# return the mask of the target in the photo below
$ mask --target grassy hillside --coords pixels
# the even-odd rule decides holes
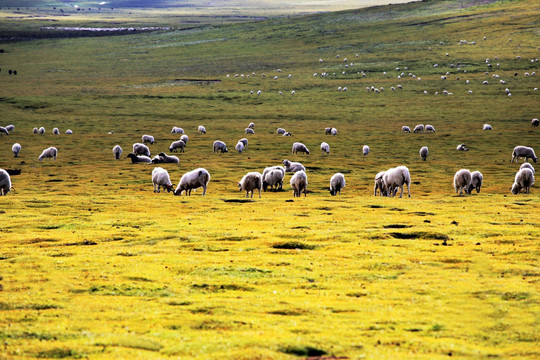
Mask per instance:
[[[423,2],[307,16],[184,29],[177,21],[94,17],[14,19],[4,10],[0,24],[3,32],[21,36],[0,44],[0,125],[16,125],[13,134],[0,136],[0,169],[21,169],[21,175],[12,176],[14,192],[0,199],[0,338],[4,344],[0,358],[161,358],[288,359],[323,356],[353,359],[538,358],[538,285],[539,187],[533,186],[530,194],[512,195],[509,190],[520,164],[509,163],[514,145],[528,145],[540,150],[538,129],[530,126],[539,113],[538,74],[538,55],[540,7],[533,1],[485,2],[462,1]],[[190,139],[178,165],[164,164],[175,186],[183,173],[204,166],[212,176],[205,198],[198,189],[191,197],[152,193],[151,165],[131,165],[125,156],[144,133],[154,135],[158,143],[149,146],[154,155],[164,150],[180,136],[169,132],[173,126],[183,127]],[[245,198],[236,184],[247,171],[261,171],[287,158],[306,165],[309,184],[307,197],[293,199],[287,173],[283,191],[263,193],[252,202],[234,202]],[[374,174],[399,165],[407,165],[412,176],[411,199],[373,197]],[[88,37],[72,31],[39,29],[52,23],[56,27],[166,26],[175,29]],[[483,172],[484,184],[481,193],[457,197],[452,186],[453,174],[462,167]],[[348,182],[340,197],[329,196],[329,177],[340,170]],[[244,154],[231,151],[251,121],[256,129]],[[401,125],[434,124],[435,134],[403,134]],[[58,147],[58,160],[38,162],[39,153],[48,146]],[[301,141],[311,149],[311,155],[291,155],[292,142]],[[212,142],[225,140],[231,152],[212,154]],[[116,143],[125,149],[121,160],[114,160],[111,150]],[[417,152],[423,146],[429,146],[429,159],[424,163]],[[18,158],[12,157],[11,147],[16,141],[23,146]],[[321,141],[330,143],[330,156],[319,153]],[[278,126],[294,133],[290,138],[275,135]],[[327,125],[338,128],[337,136],[323,135]],[[33,135],[32,128],[45,126],[46,135]],[[459,143],[467,144],[468,153],[454,150]],[[199,123],[207,127],[207,135],[196,133]],[[368,156],[361,155],[364,143],[372,149]],[[481,131],[484,123],[492,124],[494,131]],[[53,127],[59,127],[61,135],[52,135]]]

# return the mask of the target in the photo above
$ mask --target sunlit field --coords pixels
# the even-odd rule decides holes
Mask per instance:
[[[0,201],[0,359],[42,358],[223,359],[488,359],[539,359],[539,284],[540,192],[535,184],[529,194],[514,195],[509,191],[522,161],[510,163],[514,146],[525,145],[540,151],[540,128],[530,126],[540,113],[539,71],[540,9],[536,1],[462,1],[422,2],[294,17],[269,17],[263,21],[215,22],[188,28],[164,16],[131,18],[94,16],[12,19],[13,10],[0,9],[0,126],[15,125],[11,135],[0,134],[0,168],[22,171],[11,177],[14,190]],[[153,192],[151,173],[156,164],[132,164],[126,157],[144,133],[153,135],[152,156],[165,151],[181,134],[171,134],[172,126],[181,127],[190,138],[178,164],[165,164],[175,188],[183,173],[202,166],[212,175],[205,197],[200,188],[189,197]],[[248,172],[280,164],[284,158],[304,164],[309,182],[307,196],[294,199],[287,172],[282,191],[267,191],[248,199],[236,183]],[[375,174],[399,165],[408,166],[411,176],[410,198],[373,196]],[[458,196],[451,182],[456,171],[463,168],[482,171],[484,180],[480,193]],[[70,30],[40,30],[41,26],[70,27],[161,26],[171,29],[100,34]],[[338,197],[329,195],[329,178],[336,172],[344,173],[347,184]],[[436,133],[402,133],[402,125],[433,124]],[[58,148],[58,159],[38,161],[39,154],[50,145]],[[225,141],[230,151],[219,155],[211,151],[214,140]],[[291,153],[292,142],[302,142],[310,149],[309,155]],[[241,155],[233,149],[238,140],[247,136],[249,145]],[[125,152],[116,161],[111,149],[118,143]],[[15,142],[23,147],[17,159],[10,150]],[[420,147],[429,147],[427,162],[420,159]],[[275,134],[279,126],[292,133],[291,138]],[[331,145],[328,156],[319,150],[322,141]],[[325,127],[336,127],[337,135],[325,135]],[[32,128],[44,126],[45,135],[33,134]],[[244,134],[249,123],[253,121],[255,134]],[[464,143],[470,151],[457,151],[455,146]],[[197,133],[198,124],[206,126],[207,134]],[[372,151],[365,157],[361,152],[366,143]],[[485,122],[494,130],[482,131]]]

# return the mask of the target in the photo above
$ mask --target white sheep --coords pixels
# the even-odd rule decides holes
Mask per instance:
[[[38,134],[38,128],[34,127],[33,130],[33,134]]]
[[[324,142],[322,142],[320,146],[321,152],[324,153],[329,154],[330,150],[330,147],[328,143]]]
[[[418,124],[418,126],[417,124],[413,130],[413,134],[414,133],[424,132],[424,125],[422,124]]]
[[[12,187],[11,180],[10,176],[6,170],[2,169],[0,169],[0,196],[8,195],[6,194],[10,192],[11,192]]]
[[[191,196],[191,190],[201,187],[203,188],[203,192],[202,196],[205,196],[208,184],[210,180],[210,174],[205,168],[199,168],[186,173],[182,176],[180,181],[173,195],[179,196],[184,190],[187,196]]]
[[[19,143],[15,143],[14,145],[13,143],[12,150],[13,154],[14,152],[14,157],[18,157],[18,155],[21,150],[21,145]]]
[[[338,132],[336,128],[332,128],[331,131],[331,135],[335,136],[336,134],[337,136],[337,132]]]
[[[468,149],[467,149],[465,144],[463,143],[459,145],[456,148],[456,150],[461,151],[468,151]]]
[[[411,132],[411,130],[409,126],[402,126],[402,132],[412,133]]]
[[[284,161],[283,159],[283,164],[285,167],[285,171],[288,172],[293,172],[304,171],[305,173],[305,168],[301,163],[297,162],[292,162],[287,159],[285,159]]]
[[[161,152],[152,159],[152,163],[156,164],[157,163],[179,163],[179,158],[175,156],[168,155],[162,152]]]
[[[56,160],[57,154],[57,149],[54,147],[50,147],[43,150],[43,151],[39,157],[38,160],[41,161],[45,158],[49,159],[52,158],[54,159],[52,160]]]
[[[276,134],[281,135],[285,134],[286,132],[286,130],[282,128],[278,128],[276,132]]]
[[[130,158],[133,164],[136,163],[151,163],[152,161],[152,160],[149,156],[143,155],[141,155],[137,156],[136,154],[132,153],[131,153],[127,155],[127,158]]]
[[[204,134],[206,134],[207,133],[205,127],[201,125],[199,125],[198,128],[198,132]]]
[[[263,186],[263,182],[262,175],[258,172],[250,172],[243,176],[240,182],[238,182],[239,191],[246,190],[246,198],[248,198],[251,191],[251,199],[253,196],[254,190],[258,190],[259,194],[259,198],[261,198],[261,191]]]
[[[40,127],[38,131],[40,135],[41,133],[42,135],[45,134],[45,128],[44,127]]]
[[[520,156],[525,158],[524,162],[527,162],[530,157],[536,164],[537,160],[538,160],[532,147],[520,146],[516,146],[513,151],[512,156],[511,162],[513,162],[515,158],[517,162]]]
[[[510,191],[514,194],[517,194],[523,190],[528,194],[530,193],[530,187],[534,184],[535,180],[534,178],[534,174],[529,168],[520,169],[516,174],[515,179]]]
[[[368,145],[364,145],[362,150],[363,154],[363,156],[367,156],[369,154],[370,150],[369,146]]]
[[[181,152],[184,152],[185,145],[186,145],[184,141],[182,140],[178,140],[173,142],[172,142],[170,146],[169,147],[169,151],[172,152],[177,152],[177,151],[179,148]]]
[[[493,130],[491,125],[486,123],[486,124],[483,125],[483,129],[484,131]]]
[[[58,135],[60,134],[59,129],[55,127],[54,129],[53,127],[53,131],[52,131],[54,135]]]
[[[433,125],[427,124],[425,127],[425,132],[431,132],[435,133],[436,131]]]
[[[184,135],[181,135],[180,140],[182,140],[185,144],[186,145],[188,144],[189,138],[186,134],[182,134]]]
[[[70,129],[67,129],[65,132],[65,134],[70,135],[74,134],[72,133],[74,132]]]
[[[535,118],[533,120],[532,118],[531,125],[531,126],[536,127],[538,127],[540,124],[540,123],[539,119]]]
[[[292,148],[292,153],[294,154],[301,153],[310,154],[310,152],[306,146],[302,143],[298,142],[294,142]]]
[[[171,133],[176,133],[183,134],[184,132],[185,131],[181,128],[174,126],[171,131]]]
[[[293,197],[300,197],[303,191],[306,198],[307,194],[307,189],[308,181],[306,173],[304,171],[300,170],[293,175],[290,180],[290,184],[293,190]]]
[[[378,173],[377,173],[374,180],[374,196],[377,196],[377,190],[379,190],[380,197],[381,196],[387,196],[387,194],[385,186],[383,181],[383,177],[386,171],[382,171]]]
[[[274,190],[274,185],[276,190],[281,190],[283,185],[283,181],[285,174],[285,169],[280,166],[269,167],[265,168],[262,175],[263,181],[263,189],[265,192],[269,185],[271,190]]]
[[[114,155],[116,160],[120,159],[120,157],[123,151],[120,145],[115,145],[112,150],[112,151]]]
[[[338,194],[340,195],[341,189],[345,188],[346,182],[344,176],[342,173],[335,173],[330,179],[330,193],[333,197],[334,196]]]
[[[403,166],[399,166],[394,168],[388,169],[383,176],[383,180],[384,186],[387,190],[387,193],[389,197],[395,196],[397,192],[397,188],[401,188],[400,198],[402,198],[403,192],[403,185],[406,184],[408,192],[408,197],[410,197],[410,186],[411,180],[409,171],[407,167]]]
[[[469,193],[469,188],[471,184],[472,179],[472,175],[470,171],[467,169],[459,169],[455,174],[453,181],[453,185],[456,193],[458,193],[458,189],[459,191],[459,195],[462,195],[463,191],[465,191],[465,193]]]
[[[250,122],[249,126],[248,124],[248,128],[249,128],[253,129],[255,126],[256,125],[252,122]]]
[[[145,145],[141,143],[134,143],[133,146],[133,153],[136,155],[144,155],[150,157],[151,155],[149,148]]]
[[[530,163],[526,162],[527,163],[523,163],[520,167],[520,170],[524,168],[526,168],[530,169],[533,173],[533,174],[535,173],[535,169],[534,168]]]
[[[255,134],[254,130],[251,128],[246,128],[245,131],[246,134]]]
[[[171,192],[172,190],[173,185],[172,185],[168,171],[160,167],[157,167],[153,169],[152,174],[152,181],[154,189],[154,192],[160,193],[160,187],[162,187],[168,191],[166,192]]]
[[[243,143],[245,151],[246,149],[247,151],[248,145],[248,140],[247,138],[243,138],[237,141]]]
[[[281,136],[292,136],[292,133],[290,132],[286,132]]]
[[[425,146],[420,149],[419,153],[423,161],[426,161],[429,151],[428,152],[428,147]]]
[[[481,189],[483,182],[483,177],[482,173],[478,171],[475,171],[471,173],[471,182],[468,188],[468,193],[471,194],[472,190],[476,188],[477,193],[479,193]]]
[[[239,141],[236,145],[235,148],[237,152],[238,150],[238,153],[242,153],[244,149],[244,145],[243,143]]]
[[[142,143],[147,143],[154,144],[155,140],[153,136],[145,134],[146,135],[142,135]]]
[[[227,153],[228,151],[228,150],[225,143],[223,141],[217,140],[213,143],[213,152],[216,153],[216,152]]]
[[[13,125],[8,125],[4,128],[9,132],[13,132],[15,128],[15,126]]]

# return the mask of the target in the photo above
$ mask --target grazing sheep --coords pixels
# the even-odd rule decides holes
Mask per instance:
[[[152,159],[152,163],[156,164],[157,163],[179,163],[179,158],[175,156],[171,156],[162,152],[160,153]]]
[[[278,128],[276,132],[278,135],[282,135],[286,133],[286,130],[282,128]]]
[[[321,152],[328,154],[329,154],[330,150],[330,147],[328,143],[324,142],[322,142],[320,148],[321,148]]]
[[[530,163],[526,162],[527,163],[523,163],[520,167],[520,170],[524,168],[526,168],[530,169],[533,173],[533,174],[535,173],[535,169],[534,168]]]
[[[467,149],[465,144],[461,143],[463,144],[458,145],[456,148],[456,150],[461,151],[468,151],[468,149]]]
[[[304,144],[299,142],[294,142],[292,148],[292,152],[293,154],[297,154],[298,152],[305,153],[309,155],[310,153],[308,149]]]
[[[336,134],[337,136],[337,132],[338,132],[336,128],[332,128],[331,131],[331,135],[335,136]]]
[[[331,177],[330,182],[330,193],[333,197],[337,194],[341,195],[340,194],[342,188],[343,189],[344,188],[346,184],[344,176],[342,173],[336,173]]]
[[[59,129],[55,127],[54,129],[53,127],[53,131],[52,131],[54,135],[58,135],[60,134]]]
[[[183,134],[184,132],[185,131],[181,128],[174,126],[171,131],[171,133],[176,133]]]
[[[182,140],[185,144],[186,146],[189,140],[189,137],[185,134],[183,134],[182,136],[181,134],[180,140]]]
[[[258,172],[250,172],[243,176],[240,182],[238,182],[239,191],[246,190],[246,198],[248,198],[251,191],[251,199],[253,196],[254,190],[258,190],[259,194],[259,198],[261,198],[261,190],[263,186],[263,182],[262,175]]]
[[[425,126],[425,132],[430,132],[435,133],[436,131],[433,125],[429,125],[429,124]]]
[[[153,136],[149,135],[145,135],[147,134],[143,135],[142,136],[142,143],[147,143],[154,144],[155,141]]]
[[[535,180],[534,177],[534,173],[530,169],[526,168],[521,169],[516,173],[515,180],[511,188],[511,192],[514,194],[517,194],[523,190],[524,190],[526,194],[530,194],[530,187],[534,184]]]
[[[143,155],[137,156],[136,154],[132,153],[131,153],[127,155],[127,158],[130,158],[133,164],[138,163],[151,163],[152,161],[152,160],[149,156]]]
[[[72,133],[74,132],[70,129],[67,129],[65,132],[65,134],[70,135],[74,134]]]
[[[383,180],[384,186],[387,190],[387,193],[389,197],[395,196],[397,192],[397,188],[401,188],[400,198],[402,198],[403,192],[403,185],[406,184],[408,192],[408,197],[410,197],[410,186],[411,180],[409,171],[407,167],[403,166],[399,166],[394,168],[388,169],[383,176]]]
[[[166,192],[171,192],[172,190],[173,185],[172,185],[168,171],[160,167],[157,167],[153,169],[152,174],[152,180],[155,194],[156,192],[160,194],[160,187],[162,187],[168,191]]]
[[[428,147],[425,146],[421,148],[419,152],[421,157],[423,161],[426,161],[429,151],[428,153]]]
[[[4,128],[9,132],[13,132],[15,128],[15,126],[13,125],[9,125]]]
[[[293,172],[304,171],[305,173],[305,168],[301,163],[297,162],[290,162],[289,160],[285,159],[284,161],[283,159],[283,164],[285,167],[285,171],[288,172]]]
[[[424,125],[422,124],[418,124],[418,126],[417,124],[413,130],[413,133],[417,133],[422,132],[423,134],[424,130]]]
[[[10,176],[6,170],[2,169],[0,169],[0,196],[8,195],[6,194],[11,191],[12,187],[11,183],[11,179]]]
[[[411,132],[411,130],[409,126],[402,126],[402,132],[412,133]]]
[[[214,153],[219,152],[224,153],[228,152],[228,150],[225,143],[223,141],[217,140],[213,143],[213,151]]]
[[[172,152],[177,152],[177,151],[179,148],[181,152],[184,152],[185,144],[186,143],[182,140],[178,140],[171,143],[171,144],[169,147],[169,151]]]
[[[489,124],[484,124],[483,126],[483,130],[485,131],[489,130],[493,130],[491,125]]]
[[[243,138],[238,141],[239,142],[243,143],[244,147],[244,149],[247,149],[248,145],[248,140],[247,138]]]
[[[383,181],[383,177],[386,171],[382,171],[378,173],[375,175],[374,196],[377,196],[377,190],[379,190],[379,192],[380,196],[387,196],[387,193],[386,188]]]
[[[285,132],[282,136],[291,136],[293,135],[289,132]]]
[[[57,149],[54,147],[50,147],[44,150],[43,151],[39,157],[38,160],[41,161],[45,158],[49,159],[52,158],[54,159],[52,160],[56,160],[57,154]]]
[[[325,130],[325,135],[330,135],[331,133],[332,128],[328,127],[326,127]]]
[[[252,121],[248,126],[248,128],[249,128],[253,129],[255,125]]]
[[[13,143],[12,150],[13,154],[14,152],[14,157],[18,157],[18,155],[21,149],[21,145],[19,143],[15,143],[14,145]]]
[[[364,156],[367,156],[369,154],[370,150],[369,146],[368,145],[364,145],[362,151]]]
[[[535,118],[533,120],[532,118],[531,125],[531,126],[536,127],[538,127],[540,123],[539,119]]]
[[[471,185],[472,177],[472,176],[471,172],[467,169],[459,169],[455,174],[453,182],[453,186],[457,194],[459,189],[459,195],[462,195],[464,189],[465,193],[469,193],[468,191]]]
[[[293,190],[293,197],[300,197],[303,191],[306,198],[307,194],[307,189],[308,181],[307,176],[305,172],[301,170],[297,172],[292,176],[290,180],[290,184]]]
[[[0,134],[4,134],[9,135],[9,131],[4,127],[0,126]]]
[[[141,143],[134,143],[133,146],[133,153],[136,155],[144,155],[150,157],[151,155],[149,148],[145,145]]]
[[[185,190],[186,196],[190,196],[192,190],[201,187],[203,188],[202,196],[205,196],[208,184],[210,180],[210,174],[205,168],[199,168],[186,173],[182,176],[180,181],[175,191],[174,190],[174,195],[179,196]]]
[[[40,135],[41,133],[42,135],[45,134],[45,128],[44,127],[40,127],[38,131]]]
[[[244,149],[244,145],[243,143],[239,141],[236,145],[235,148],[237,152],[238,150],[238,153],[242,153]]]
[[[535,163],[536,163],[538,159],[537,158],[533,149],[534,148],[523,146],[516,146],[513,151],[512,156],[511,162],[513,162],[515,158],[517,162],[520,156],[525,158],[524,162],[527,162],[530,157]]]
[[[198,132],[204,134],[206,134],[207,133],[205,127],[201,125],[199,125],[198,128]]]
[[[112,150],[112,151],[114,155],[116,160],[120,159],[120,157],[123,151],[120,145],[115,145]]]
[[[471,194],[472,190],[476,188],[477,193],[479,193],[481,189],[483,182],[483,175],[479,171],[475,171],[471,173],[471,182],[467,190],[468,193]]]
[[[33,130],[33,134],[38,134],[38,128],[34,127]]]
[[[246,134],[255,134],[254,130],[251,128],[246,128],[245,131]]]
[[[285,169],[280,166],[274,166],[265,168],[262,175],[263,181],[263,190],[266,191],[267,187],[270,186],[270,190],[281,190],[283,185],[283,181],[285,174]],[[275,185],[275,189],[274,188]]]

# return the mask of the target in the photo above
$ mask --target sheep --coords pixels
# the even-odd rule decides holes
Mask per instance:
[[[362,151],[364,156],[367,156],[369,154],[370,150],[369,146],[368,145],[364,145]]]
[[[342,173],[336,173],[331,177],[330,182],[330,193],[333,197],[337,194],[341,195],[340,194],[342,188],[343,189],[344,188],[346,184],[344,176]]]
[[[271,190],[274,190],[274,185],[276,190],[281,190],[283,186],[283,181],[285,173],[285,169],[280,166],[269,167],[265,168],[262,175],[263,181],[263,189],[265,192],[269,185]]]
[[[297,172],[292,176],[290,180],[290,184],[293,190],[293,197],[300,197],[303,191],[306,198],[307,194],[307,189],[308,181],[307,176],[305,172],[301,170]]]
[[[384,186],[387,190],[388,197],[392,197],[396,195],[398,186],[401,189],[400,198],[402,198],[403,192],[403,185],[406,184],[408,192],[408,197],[410,197],[410,186],[411,180],[409,171],[407,167],[403,166],[399,166],[394,168],[388,169],[383,176],[383,180]]]
[[[169,147],[169,151],[172,152],[177,152],[177,151],[179,148],[181,152],[184,152],[185,144],[185,142],[181,140],[179,140],[171,143],[171,144]]]
[[[198,128],[198,132],[204,134],[206,134],[207,133],[205,127],[201,125],[199,125]]]
[[[54,127],[52,132],[54,135],[58,135],[60,134],[59,129],[55,127],[55,129]]]
[[[120,157],[123,151],[120,145],[115,145],[112,150],[112,151],[114,155],[116,160],[120,159]]]
[[[517,162],[520,156],[525,158],[524,162],[527,162],[530,157],[535,163],[536,163],[538,159],[535,154],[533,148],[524,146],[516,146],[513,151],[512,156],[511,162],[513,162],[515,158]]]
[[[284,161],[283,159],[283,164],[285,167],[285,171],[288,172],[292,172],[305,171],[305,168],[301,163],[297,162],[291,162],[287,159],[285,159]]]
[[[402,132],[412,133],[411,132],[411,130],[409,126],[402,126]]]
[[[34,127],[33,130],[33,134],[38,134],[38,128]]]
[[[133,153],[131,153],[127,155],[127,158],[130,158],[133,164],[138,163],[151,163],[152,161],[153,160],[149,157],[145,155],[139,155],[139,156]]]
[[[524,168],[526,168],[530,169],[533,173],[533,174],[535,173],[535,169],[534,168],[530,163],[526,162],[527,163],[523,163],[520,167],[520,170]]]
[[[13,125],[9,125],[4,128],[9,132],[13,132],[15,128],[15,126]]]
[[[1,133],[8,135],[9,135],[9,131],[4,127],[0,126],[0,134],[3,134]]]
[[[255,134],[254,130],[251,128],[246,128],[245,131],[246,134]]]
[[[67,129],[65,132],[65,134],[70,135],[74,134],[72,133],[74,132],[70,129]]]
[[[10,176],[6,170],[2,169],[0,169],[0,196],[8,195],[6,194],[10,192],[11,192],[12,187],[11,180]]]
[[[413,133],[417,133],[422,132],[423,134],[424,130],[424,125],[422,124],[418,124],[418,126],[417,124],[413,130]]]
[[[228,152],[228,150],[225,143],[223,141],[217,140],[213,143],[213,151],[214,153],[219,152],[224,153]]]
[[[54,147],[50,147],[43,150],[43,151],[39,157],[38,160],[41,161],[45,158],[50,159],[48,158],[53,158],[53,160],[56,160],[57,154],[57,149]]]
[[[481,189],[483,181],[483,175],[479,171],[475,171],[471,173],[471,182],[467,190],[468,193],[471,194],[472,190],[476,188],[477,193],[479,193]]]
[[[431,132],[435,133],[436,131],[433,125],[429,125],[429,124],[425,126],[425,132]]]
[[[536,127],[538,127],[540,124],[540,123],[539,119],[535,118],[533,120],[532,118],[531,125],[531,126]]]
[[[145,134],[146,135],[142,135],[142,143],[147,143],[154,144],[155,141],[153,136]]]
[[[335,136],[336,134],[337,136],[337,132],[338,132],[336,128],[332,128],[331,131],[331,135]]]
[[[468,151],[468,149],[467,149],[465,144],[463,143],[459,145],[456,148],[456,150],[461,151]]]
[[[328,127],[326,127],[325,130],[325,135],[330,135],[331,133],[332,128]]]
[[[282,128],[278,128],[276,132],[276,134],[281,135],[285,134],[286,132],[286,130]]]
[[[293,154],[297,154],[298,152],[305,153],[309,155],[310,153],[308,149],[303,143],[295,142],[292,147],[292,152]]]
[[[428,147],[425,146],[421,148],[419,152],[421,157],[423,161],[426,161],[429,151],[428,153]]]
[[[244,149],[247,149],[248,145],[248,140],[247,138],[243,138],[238,141],[239,142],[243,143],[244,147]]]
[[[252,121],[248,126],[248,128],[249,128],[253,129],[255,125]]]
[[[186,196],[190,196],[192,190],[201,187],[203,188],[203,192],[202,196],[205,196],[208,184],[210,180],[210,174],[206,169],[202,168],[198,168],[186,173],[182,176],[180,181],[175,191],[174,190],[174,195],[179,196],[185,190]]]
[[[189,140],[189,137],[185,134],[184,134],[180,137],[180,141],[181,139],[185,144],[186,146]]]
[[[150,157],[151,155],[149,148],[145,145],[141,143],[134,143],[133,146],[133,153],[136,155],[144,155]]]
[[[174,126],[171,131],[171,133],[176,133],[183,134],[184,132],[185,131],[181,128]]]
[[[522,190],[524,190],[526,194],[530,193],[530,187],[535,183],[534,174],[529,168],[525,168],[521,169],[516,173],[515,180],[511,188],[511,192],[514,194],[518,194]]]
[[[281,136],[292,136],[292,133],[288,132],[286,132]]]
[[[44,127],[40,127],[38,131],[40,135],[41,133],[42,135],[45,134],[45,128]]]
[[[250,172],[243,176],[243,178],[238,183],[239,191],[246,190],[246,198],[248,198],[251,191],[251,199],[253,196],[254,190],[258,190],[259,194],[259,198],[261,198],[261,190],[263,186],[263,182],[262,175],[258,172]]]
[[[324,142],[322,142],[320,146],[322,154],[323,153],[329,154],[330,150],[330,147],[328,143]]]
[[[13,154],[14,152],[14,157],[18,157],[18,155],[21,149],[21,145],[19,143],[15,143],[14,145],[13,143],[12,150]]]
[[[162,187],[168,191],[166,192],[171,192],[172,190],[173,185],[172,185],[168,171],[160,167],[157,167],[153,169],[152,174],[152,181],[155,193],[160,193],[160,187]]]
[[[467,169],[459,169],[455,174],[453,182],[453,186],[457,194],[459,189],[459,195],[462,195],[464,189],[465,193],[469,193],[469,189],[471,185],[472,177],[471,172]]]
[[[244,149],[244,145],[243,143],[239,141],[236,145],[235,148],[238,152],[238,153],[242,153]]]
[[[162,152],[160,153],[152,159],[152,163],[177,163],[178,165],[179,161],[178,157],[168,155]]]
[[[493,130],[491,125],[489,124],[484,124],[483,127],[483,131]]]
[[[377,190],[379,190],[379,191],[380,196],[387,196],[386,188],[383,181],[383,177],[386,171],[382,171],[378,173],[377,173],[375,177],[374,186],[374,196],[377,196]]]

